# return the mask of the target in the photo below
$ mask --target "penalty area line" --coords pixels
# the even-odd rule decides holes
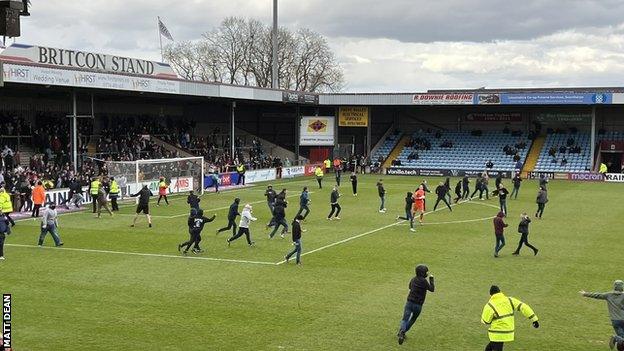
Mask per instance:
[[[26,248],[30,248],[45,249],[63,251],[69,251],[93,253],[106,254],[111,254],[133,256],[181,259],[198,260],[233,263],[251,264],[262,265],[275,265],[275,262],[251,261],[245,260],[231,259],[207,257],[195,256],[183,256],[177,255],[157,254],[149,253],[129,252],[105,250],[74,248],[65,247],[59,248],[33,245],[13,244],[5,244],[6,246]]]

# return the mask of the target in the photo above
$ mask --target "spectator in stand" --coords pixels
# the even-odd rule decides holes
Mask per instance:
[[[486,163],[485,167],[486,165],[486,168],[491,169],[495,166],[494,165],[492,161],[490,160]]]
[[[560,145],[559,152],[560,153],[566,153],[567,149],[567,147],[563,145],[561,147]]]
[[[552,157],[556,156],[557,149],[556,151],[556,149],[553,145],[549,150],[548,155],[550,156],[554,156]]]
[[[563,158],[561,162],[561,166],[566,166],[568,162],[566,157],[564,155]]]

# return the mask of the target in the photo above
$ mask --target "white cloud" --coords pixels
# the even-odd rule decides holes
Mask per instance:
[[[345,74],[349,91],[369,91],[376,92],[385,90],[400,91],[421,91],[429,89],[492,87],[523,87],[586,86],[590,85],[619,86],[624,72],[624,33],[621,26],[564,31],[530,40],[508,40],[483,43],[461,42],[404,43],[397,40],[340,38],[331,39],[331,43],[339,58],[344,59]]]

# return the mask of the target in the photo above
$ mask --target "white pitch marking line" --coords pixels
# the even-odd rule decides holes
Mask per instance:
[[[330,248],[359,238],[365,236],[372,234],[403,223],[408,221],[403,220],[375,229],[371,230],[367,232],[356,235],[321,247],[313,250],[302,253],[301,256],[304,256],[310,254]],[[433,210],[423,214],[426,215],[445,209],[447,207],[440,207],[439,209]],[[469,201],[463,201],[450,205],[453,207],[467,202]],[[286,259],[274,264],[279,265],[286,263]]]
[[[244,260],[230,259],[206,257],[190,256],[184,256],[160,254],[115,251],[105,250],[86,249],[65,247],[61,248],[31,245],[13,244],[5,244],[7,246],[27,248],[48,249],[63,251],[72,251],[93,253],[125,255],[132,256],[155,257],[164,258],[187,259],[201,260],[223,262],[268,265],[275,265],[275,262],[250,261]]]

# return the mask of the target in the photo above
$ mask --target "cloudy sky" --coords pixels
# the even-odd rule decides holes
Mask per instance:
[[[326,36],[344,69],[348,92],[413,92],[439,88],[601,86],[624,86],[624,0],[548,0],[501,1],[483,0],[443,0],[433,1],[411,0],[280,0],[280,25],[295,29],[306,26]],[[159,53],[156,17],[160,15],[176,40],[192,40],[214,27],[226,16],[252,17],[271,23],[272,0],[85,0],[81,1],[33,0],[32,17],[23,19],[22,36],[18,42],[101,52],[158,60]]]

